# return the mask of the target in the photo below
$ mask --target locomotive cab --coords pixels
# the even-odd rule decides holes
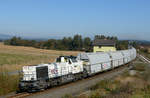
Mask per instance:
[[[75,56],[60,56],[56,59],[56,63],[63,63],[68,62],[70,64],[74,62],[78,62],[77,61]]]

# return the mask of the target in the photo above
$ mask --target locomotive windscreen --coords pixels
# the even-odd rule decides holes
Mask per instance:
[[[48,77],[48,67],[46,66],[41,66],[43,67],[38,67],[36,68],[37,78],[37,79],[41,78],[39,79],[46,78]]]

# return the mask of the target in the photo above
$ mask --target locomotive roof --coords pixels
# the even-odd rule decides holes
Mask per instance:
[[[75,56],[70,55],[72,56],[58,56],[60,57],[69,58],[73,59],[71,58],[78,58]]]

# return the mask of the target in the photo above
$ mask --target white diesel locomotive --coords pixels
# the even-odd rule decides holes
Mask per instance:
[[[23,72],[23,76],[19,83],[19,92],[27,91],[28,92],[38,91],[44,89],[58,85],[64,84],[65,83],[74,81],[85,78],[87,77],[103,71],[112,69],[119,66],[126,64],[130,62],[136,58],[136,51],[133,47],[132,49],[124,50],[113,52],[107,52],[89,53],[79,53],[77,57],[73,56],[61,56],[56,59],[56,62],[47,64],[43,64],[27,66],[24,66],[22,72]]]

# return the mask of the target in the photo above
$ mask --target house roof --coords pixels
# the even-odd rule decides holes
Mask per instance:
[[[115,41],[114,40],[102,39],[97,39],[93,41],[93,46],[108,45],[115,45]]]

